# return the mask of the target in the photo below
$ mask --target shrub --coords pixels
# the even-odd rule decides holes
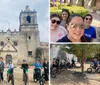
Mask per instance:
[[[64,8],[65,10],[65,8],[69,10],[70,14],[75,13],[77,13],[83,16],[87,14],[88,12],[88,10],[83,7],[79,6],[72,5],[68,5],[64,3],[61,4],[58,2],[55,3],[56,6],[54,7],[50,7],[50,14],[55,13],[60,14],[62,9]],[[51,1],[51,3],[52,3],[52,2]]]

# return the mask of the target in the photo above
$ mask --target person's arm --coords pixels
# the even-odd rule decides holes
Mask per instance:
[[[36,67],[35,66],[35,62],[33,65],[34,70]]]
[[[43,67],[44,69],[45,65],[43,62]]]
[[[91,41],[93,42],[94,41],[95,43],[96,35],[96,28],[94,26],[94,28]]]
[[[27,68],[28,70],[29,66],[27,63]]]

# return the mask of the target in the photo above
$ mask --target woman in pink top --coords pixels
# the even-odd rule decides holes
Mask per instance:
[[[60,26],[60,24],[61,20],[59,15],[57,14],[52,14],[50,17],[50,24],[51,22],[50,27],[50,42],[56,42],[63,37],[68,34],[67,30],[62,26]]]

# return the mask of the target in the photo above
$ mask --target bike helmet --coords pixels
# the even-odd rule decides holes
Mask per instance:
[[[37,61],[39,61],[39,58],[34,59]]]

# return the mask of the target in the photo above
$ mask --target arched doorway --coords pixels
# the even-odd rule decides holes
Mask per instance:
[[[6,65],[9,61],[10,59],[12,62],[12,56],[9,54],[7,54],[6,57]]]

